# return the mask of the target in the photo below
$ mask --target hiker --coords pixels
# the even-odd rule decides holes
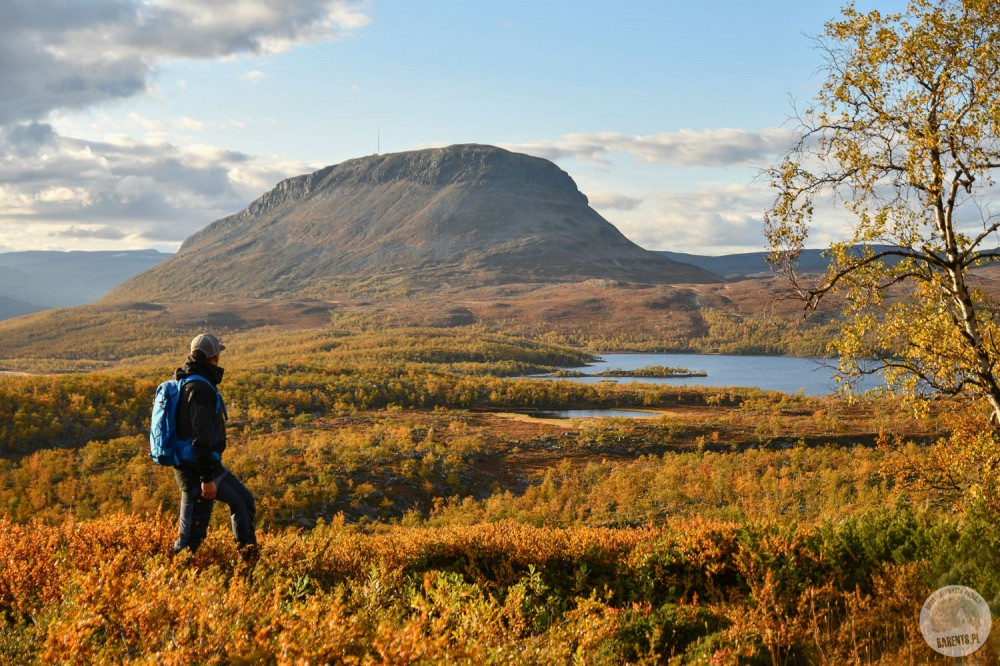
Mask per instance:
[[[220,353],[226,348],[214,334],[203,333],[191,340],[190,355],[183,366],[175,371],[174,379],[192,378],[182,383],[177,410],[177,438],[191,441],[194,453],[192,462],[181,461],[174,466],[174,475],[181,494],[178,535],[173,547],[175,553],[187,548],[194,552],[205,538],[215,499],[229,505],[232,528],[243,558],[248,561],[256,558],[255,502],[252,494],[237,477],[223,466],[221,459],[226,446],[226,410],[217,388],[225,370],[219,366]]]

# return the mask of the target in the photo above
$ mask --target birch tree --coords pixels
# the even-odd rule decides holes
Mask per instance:
[[[839,19],[827,23],[817,42],[825,57],[825,80],[811,107],[800,114],[801,139],[768,174],[777,194],[764,219],[773,263],[787,274],[810,310],[836,292],[843,298],[844,327],[834,346],[847,379],[869,371],[873,361],[893,388],[912,398],[960,394],[982,405],[996,432],[1000,427],[1000,331],[994,306],[973,270],[1000,261],[1000,209],[994,204],[994,175],[1000,164],[1000,0],[912,0],[903,13],[860,12],[848,4]],[[846,210],[850,237],[831,246],[829,273],[809,284],[797,271],[798,258],[816,224],[815,213],[832,207]]]

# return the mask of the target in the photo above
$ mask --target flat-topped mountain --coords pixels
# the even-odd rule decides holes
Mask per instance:
[[[111,295],[112,300],[186,300],[192,297],[227,298],[294,295],[335,296],[346,291],[375,293],[396,288],[406,291],[534,282],[572,282],[595,278],[658,284],[715,282],[721,279],[708,271],[672,260],[636,246],[592,209],[569,175],[547,160],[482,145],[458,145],[449,147],[352,159],[307,175],[287,179],[239,213],[216,221],[186,240],[176,256],[124,284]]]

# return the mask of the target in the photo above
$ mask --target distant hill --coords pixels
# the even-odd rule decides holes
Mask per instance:
[[[741,253],[717,256],[699,255],[668,251],[657,251],[658,254],[672,260],[690,264],[719,275],[727,276],[742,275],[747,276],[771,272],[771,268],[766,259],[768,252]],[[805,273],[826,272],[829,261],[825,254],[826,250],[814,249],[805,249],[800,256],[799,270]],[[876,245],[871,247],[877,251],[888,249],[889,246]]]
[[[6,319],[40,311],[43,307],[2,296],[0,296],[0,320]]]
[[[86,304],[97,300],[126,280],[156,265],[171,256],[154,250],[76,252],[36,251],[0,253],[0,320],[46,309]]]
[[[459,145],[444,148],[359,158],[281,182],[241,212],[215,222],[186,240],[177,255],[119,287],[108,300],[175,300],[181,292],[193,297],[225,299],[306,295],[324,297],[367,293],[435,291],[512,283],[553,283],[600,279],[658,284],[716,282],[722,279],[708,271],[658,255],[634,244],[590,207],[569,175],[547,160],[483,145]]]

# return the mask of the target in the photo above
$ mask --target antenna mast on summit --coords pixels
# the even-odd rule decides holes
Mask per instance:
[[[378,128],[377,131],[377,148],[376,155],[380,154],[380,128]]]

